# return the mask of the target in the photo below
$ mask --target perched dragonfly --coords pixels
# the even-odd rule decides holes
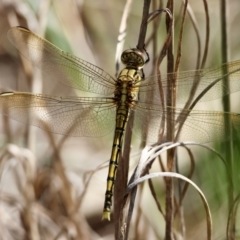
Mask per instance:
[[[14,27],[9,30],[8,37],[18,50],[47,76],[75,89],[105,96],[106,97],[58,97],[20,92],[5,92],[0,95],[0,112],[20,122],[33,125],[57,134],[67,134],[71,136],[99,137],[115,131],[109,167],[103,212],[103,219],[110,219],[114,183],[125,130],[131,112],[134,111],[134,119],[133,132],[152,143],[157,142],[165,140],[166,132],[167,111],[174,110],[175,130],[175,141],[196,141],[204,143],[229,137],[224,135],[224,120],[227,116],[231,121],[232,127],[240,127],[240,115],[233,113],[202,111],[195,111],[191,109],[177,109],[164,106],[163,101],[164,97],[160,96],[159,89],[159,79],[155,76],[143,80],[142,71],[146,61],[145,54],[137,49],[126,50],[122,53],[121,60],[125,66],[116,79],[111,76],[100,68],[61,50],[46,40],[27,29],[22,27]],[[228,70],[229,86],[225,89],[226,94],[240,90],[240,61],[235,61],[218,67],[178,73],[177,90],[177,102],[184,104],[188,99],[191,91],[191,102],[212,100],[222,97],[222,87],[223,70]],[[161,80],[164,95],[167,89],[167,76],[162,76]],[[196,84],[196,90],[192,90],[193,84]],[[205,94],[205,88],[209,88]]]

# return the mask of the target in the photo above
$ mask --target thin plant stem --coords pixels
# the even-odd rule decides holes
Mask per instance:
[[[170,142],[174,139],[174,112],[172,107],[175,107],[175,91],[172,89],[175,89],[175,79],[173,74],[168,74],[167,98],[166,102],[169,107],[167,111],[167,141]],[[174,196],[173,189],[173,178],[166,178],[166,219],[165,236],[165,240],[172,240],[173,234],[173,194]],[[174,48],[174,42],[172,37],[171,41],[168,47],[167,54],[167,72],[170,73],[174,72],[174,58],[173,54]],[[172,172],[174,165],[174,161],[175,149],[171,149],[170,151],[167,151],[167,171]],[[167,30],[171,29],[173,31],[172,27],[174,24],[174,18],[170,19],[167,14],[166,23]],[[173,14],[174,10],[174,0],[169,0],[167,6]]]
[[[221,14],[220,12],[221,30],[221,39],[222,39],[221,43],[222,63],[224,63],[228,62],[228,48],[227,27],[227,1],[225,0],[221,0],[220,3],[220,8]],[[229,80],[228,69],[226,68],[222,68],[223,75],[224,77],[222,81],[223,81],[222,88],[223,96],[222,100],[223,108],[224,112],[230,112],[231,110],[230,98],[226,91],[229,89]],[[232,141],[228,141],[224,143],[225,153],[225,158],[228,159],[229,168],[231,172],[230,176],[232,176],[233,168],[233,150]],[[232,133],[231,120],[228,114],[224,119],[225,133],[226,136],[230,136],[230,139],[232,139]],[[231,208],[231,205],[232,207],[234,197],[233,192],[231,188],[229,188],[228,191],[228,196],[229,212]],[[235,226],[234,224],[230,227],[232,227],[231,232],[232,232],[231,236],[232,238],[235,234],[234,235],[235,230]]]

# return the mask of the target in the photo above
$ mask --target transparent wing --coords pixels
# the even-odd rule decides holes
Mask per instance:
[[[240,133],[240,114],[232,113],[219,112],[209,111],[196,111],[192,110],[191,112],[176,108],[174,109],[176,125],[175,126],[175,136],[176,138],[181,122],[185,119],[184,123],[181,129],[178,141],[194,141],[202,143],[206,143],[211,142],[218,140],[222,141],[229,140],[229,136],[226,136],[224,132],[225,125],[224,121],[227,116],[230,120],[231,126]],[[144,139],[149,143],[155,143],[159,141],[159,136],[162,136],[161,141],[166,141],[166,130],[167,132],[166,122],[168,121],[166,111],[163,111],[160,106],[154,105],[156,106],[147,107],[147,104],[140,104],[134,109],[135,113],[134,124],[133,132]],[[166,123],[163,125],[160,123]]]
[[[87,62],[62,51],[49,42],[39,37],[39,36],[25,28],[21,27],[15,27],[9,30],[8,35],[10,40],[22,54],[24,56],[31,61],[34,65],[39,67],[43,72],[60,82],[71,87],[85,91],[106,95],[110,95],[114,92],[115,80],[108,74],[101,69]],[[240,90],[240,61],[235,61],[224,64],[218,67],[208,68],[200,70],[181,72],[177,74],[177,103],[185,103],[191,94],[193,101],[207,86],[213,85],[199,101],[207,101],[223,97],[222,88],[224,87],[226,94],[238,91]],[[158,80],[156,75],[143,80],[140,89],[140,99],[144,99],[147,103],[149,94],[154,96],[155,102],[159,103],[160,99],[160,95],[158,91]],[[167,76],[162,76],[161,78],[164,94],[167,90]],[[223,86],[222,79],[226,74],[229,78],[229,87],[225,86]],[[191,93],[192,86],[195,86],[196,90]],[[224,74],[227,70],[229,73]]]
[[[17,92],[18,93],[4,93],[0,95],[0,112],[8,116],[13,119],[23,123],[33,125],[54,133],[73,136],[98,137],[105,135],[113,131],[115,124],[116,106],[111,98],[88,98],[68,97],[64,98],[60,97],[55,97],[38,94],[33,94]]]
[[[83,60],[73,56],[61,50],[46,40],[40,37],[34,33],[27,29],[22,27],[13,27],[8,32],[8,38],[12,43],[20,52],[24,57],[28,59],[44,73],[63,84],[81,90],[104,95],[109,95],[114,92],[115,80],[107,73],[102,70],[102,69]]]
[[[225,134],[225,127],[229,127],[233,127],[235,131],[239,134],[240,126],[240,114],[223,112],[203,111],[198,111],[196,110],[191,112],[184,123],[183,127],[180,133],[179,140],[182,141],[196,141],[202,143],[206,143],[216,141],[226,141],[230,140],[230,136]],[[226,118],[230,118],[231,126],[228,125],[227,122],[225,123]],[[182,114],[186,116],[187,112]],[[179,122],[176,127],[178,128]],[[237,135],[233,136],[237,138]],[[175,110],[178,112],[180,110]]]
[[[176,88],[177,92],[177,103],[183,104],[188,100],[191,95],[192,98],[191,102],[197,99],[200,101],[206,101],[216,99],[223,96],[223,87],[226,95],[240,90],[240,61],[235,61],[224,64],[218,67],[194,71],[180,72],[177,77],[177,84]],[[157,142],[159,139],[166,140],[166,122],[168,121],[166,112],[162,107],[162,101],[159,89],[159,83],[157,77],[151,77],[142,81],[139,89],[139,100],[134,110],[135,114],[134,132],[146,139],[151,143]],[[216,112],[198,111],[184,112],[180,109],[174,109],[175,115],[175,119],[177,123],[175,131],[177,133],[180,123],[185,119],[183,126],[179,135],[178,140],[183,141],[195,141],[205,143],[214,141],[214,139],[228,139],[228,136],[224,136],[224,120],[227,116],[231,120],[234,127],[239,128],[240,126],[240,115],[221,112]],[[167,87],[167,76],[161,78],[164,95],[166,95]],[[229,86],[223,86],[222,80],[226,71],[228,71],[227,75],[229,82]],[[195,87],[195,91],[191,91],[193,86]],[[207,90],[205,94],[201,94],[206,90]],[[197,97],[202,95],[202,98]]]
[[[19,93],[4,93],[0,95],[0,112],[20,122],[36,126],[51,132],[61,134],[73,136],[99,137],[107,134],[114,130],[115,122],[116,108],[115,104],[111,98],[85,98],[69,97],[65,98],[48,96],[39,94]],[[204,143],[210,142],[221,139],[221,141],[228,140],[228,136],[224,136],[224,119],[228,116],[234,129],[240,129],[240,114],[219,112],[201,111],[193,111],[189,112],[178,109],[174,109],[176,122],[175,135],[176,136],[180,123],[186,118],[180,133],[178,141],[194,141]],[[145,139],[149,143],[156,143],[159,139],[159,135],[162,131],[162,140],[165,140],[166,131],[166,120],[167,122],[166,112],[162,110],[160,106],[154,105],[149,106],[141,103],[134,108],[135,113],[134,132],[140,137]],[[161,119],[165,124],[161,126]]]
[[[181,72],[177,74],[177,84],[176,88],[177,92],[177,103],[182,104],[186,102],[191,95],[193,102],[200,93],[208,87],[210,89],[197,101],[202,102],[217,99],[223,97],[223,87],[225,90],[225,94],[229,94],[235,92],[240,91],[240,61],[236,61],[234,62],[230,62],[217,67],[202,69],[203,70],[189,71]],[[159,104],[162,102],[160,97],[159,88],[159,83],[157,77],[152,76],[142,81],[140,87],[140,102],[153,103]],[[164,94],[166,94],[167,88],[167,75],[161,77],[161,80]],[[228,76],[228,80],[229,86],[223,86],[223,82],[221,81],[226,74]],[[195,91],[191,92],[194,85]],[[224,74],[227,70],[229,73]],[[151,97],[154,96],[154,99]]]

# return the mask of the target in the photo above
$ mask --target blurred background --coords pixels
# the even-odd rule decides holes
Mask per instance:
[[[101,216],[105,190],[108,162],[110,156],[113,134],[100,138],[77,138],[50,134],[38,128],[22,124],[10,119],[5,116],[1,116],[0,127],[0,172],[1,176],[0,181],[0,239],[113,239],[114,228],[112,223],[101,222]],[[7,40],[7,31],[14,26],[23,26],[38,34],[63,50],[100,67],[114,77],[116,73],[116,49],[118,41],[120,23],[126,2],[118,0],[113,1],[107,0],[94,1],[66,0],[61,1],[51,0],[0,0],[0,91],[19,91],[49,94],[56,96],[77,95],[76,91],[58,84],[57,79],[50,79],[41,74],[25,59],[21,58],[14,46]],[[228,182],[224,165],[215,155],[211,155],[208,150],[195,147],[193,151],[196,155],[195,170],[193,179],[207,196],[213,216],[213,239],[227,239],[225,234],[229,209],[228,202]],[[183,238],[179,236],[175,239],[205,239],[206,221],[201,201],[196,192],[190,188],[187,193],[184,200],[184,210],[186,232]],[[221,44],[220,5],[218,0],[210,0],[208,4],[210,20],[210,35],[208,55],[205,67],[221,65]],[[239,28],[240,22],[240,0],[230,0],[227,7],[228,61],[240,60]],[[155,203],[149,196],[150,192],[146,189],[141,200],[144,217],[139,227],[146,223],[148,236],[139,239],[164,239],[164,221],[161,215],[155,214]],[[197,39],[189,15],[187,15],[182,43],[182,57],[180,67],[181,71],[193,70],[196,66],[197,57]],[[140,27],[143,1],[133,1],[127,23],[126,35],[124,49],[136,47]],[[200,34],[201,48],[201,56],[204,48],[206,17],[202,1],[194,0],[190,2],[189,9],[193,14]],[[233,178],[235,189],[235,197],[239,192],[239,164],[240,146],[238,141],[233,141],[234,157]],[[166,37],[165,18],[163,13],[158,29],[154,29],[154,25],[149,25],[148,37],[152,31],[157,31],[158,47],[159,52]],[[182,8],[181,1],[176,1],[174,16],[175,20],[174,31],[176,44],[178,40]],[[131,157],[130,172],[134,169],[140,154],[137,140],[133,142]],[[213,110],[222,110],[221,100],[200,104],[198,109]],[[240,113],[239,104],[239,92],[231,95],[231,111]],[[182,173],[187,173],[189,169],[189,161],[182,154],[180,168]],[[153,1],[153,9],[166,7],[166,1]],[[164,206],[164,188],[159,188],[159,200]],[[151,59],[153,54],[151,44],[147,48]],[[151,65],[151,60],[145,72],[146,76],[150,73]],[[166,62],[161,65],[162,73],[166,72]],[[223,145],[213,145],[217,150],[222,151]],[[79,207],[79,213],[73,212],[73,206]],[[240,229],[237,224],[236,231],[240,240]]]

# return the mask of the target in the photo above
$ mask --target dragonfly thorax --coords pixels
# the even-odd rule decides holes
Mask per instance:
[[[126,50],[122,53],[121,58],[122,63],[126,65],[127,68],[140,69],[142,69],[144,66],[146,61],[145,60],[144,54],[138,49],[134,48],[135,49],[130,49]]]
[[[120,73],[117,79],[116,89],[114,93],[114,95],[115,99],[119,106],[123,104],[129,107],[131,107],[135,105],[138,98],[139,86],[141,82],[141,77],[139,73],[139,71],[140,70],[124,68]]]

